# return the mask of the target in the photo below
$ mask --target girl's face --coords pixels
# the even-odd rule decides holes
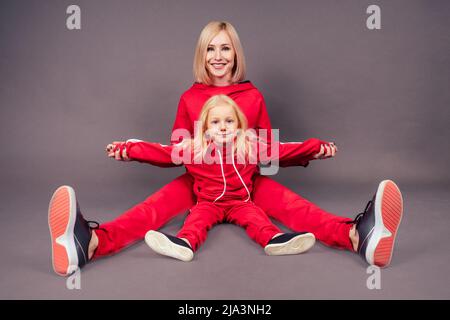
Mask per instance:
[[[236,135],[238,127],[238,120],[236,115],[232,107],[225,105],[219,105],[214,107],[209,111],[207,119],[207,127],[208,133],[214,141],[220,144],[224,144],[232,141]]]
[[[222,30],[212,39],[207,48],[206,61],[207,70],[208,70],[213,80],[213,85],[227,85],[231,83],[232,74],[233,66],[234,68],[235,51],[233,46],[231,40],[226,31]]]

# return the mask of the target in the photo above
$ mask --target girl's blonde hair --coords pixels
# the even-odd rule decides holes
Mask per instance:
[[[183,139],[184,147],[189,147],[193,153],[195,161],[200,161],[204,158],[210,144],[211,140],[207,133],[208,125],[208,116],[211,109],[218,106],[229,106],[235,113],[238,122],[237,127],[238,131],[234,143],[232,147],[234,152],[238,158],[238,163],[245,163],[252,151],[252,143],[255,137],[251,131],[247,130],[248,128],[247,118],[233,99],[223,94],[215,95],[208,99],[203,106],[196,124],[198,126],[195,132],[193,140],[189,139]]]
[[[212,80],[206,66],[206,58],[208,46],[214,37],[223,30],[227,33],[231,40],[231,42],[235,52],[234,65],[232,72],[232,77],[231,82],[236,83],[245,79],[246,67],[245,59],[243,49],[237,33],[234,27],[229,22],[223,21],[210,21],[203,29],[200,34],[195,51],[193,67],[194,78],[196,82],[202,83],[208,85],[212,85]]]

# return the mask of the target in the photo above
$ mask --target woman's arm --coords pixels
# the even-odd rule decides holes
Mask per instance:
[[[172,131],[171,139],[171,144],[175,144],[179,143],[183,140],[183,136],[187,135],[191,136],[193,132],[193,123],[188,114],[187,110],[187,106],[183,96],[181,96],[180,99],[175,120]],[[177,131],[181,131],[179,130],[185,131],[177,135]]]
[[[261,93],[260,94],[259,111],[259,115],[257,124],[255,129],[264,129],[269,131],[270,132],[272,128],[269,116],[266,105],[265,100]],[[270,141],[270,135],[266,138]]]

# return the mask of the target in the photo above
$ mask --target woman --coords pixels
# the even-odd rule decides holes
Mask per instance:
[[[60,187],[55,192],[49,205],[49,223],[52,240],[52,254],[54,270],[61,275],[67,275],[77,267],[82,267],[91,259],[116,253],[122,249],[143,238],[146,232],[151,229],[158,229],[175,216],[184,212],[195,204],[196,200],[192,190],[193,179],[189,174],[185,173],[159,190],[144,201],[130,209],[113,221],[92,227],[84,219],[79,209],[73,189],[67,186]],[[260,207],[271,217],[278,220],[294,231],[307,231],[313,233],[317,239],[329,246],[355,251],[370,264],[386,266],[390,263],[395,239],[403,210],[402,197],[400,191],[393,181],[387,180],[381,182],[375,194],[368,203],[364,212],[358,215],[354,220],[334,215],[325,211],[282,185],[267,177],[256,174],[254,178],[253,198],[256,205]],[[262,94],[249,81],[245,81],[245,59],[238,35],[233,26],[226,22],[213,21],[206,25],[200,35],[195,52],[194,63],[194,74],[196,83],[181,96],[173,129],[183,129],[193,133],[194,122],[198,117],[201,108],[207,99],[216,94],[225,94],[231,97],[242,109],[248,120],[248,128],[263,129],[272,129]],[[324,144],[316,157],[322,159],[333,157],[338,149],[330,144]],[[116,159],[121,159],[121,155],[117,152]]]

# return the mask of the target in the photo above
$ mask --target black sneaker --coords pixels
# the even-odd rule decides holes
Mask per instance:
[[[299,254],[305,252],[311,248],[315,243],[315,237],[312,233],[302,232],[297,233],[285,233],[270,240],[268,244],[265,246],[264,250],[267,255],[286,255]]]
[[[183,240],[179,238],[156,231],[151,230],[146,233],[145,237],[145,241],[150,248],[159,254],[167,256],[187,262],[193,260],[193,251],[189,244]]]
[[[391,260],[396,237],[399,225],[401,221],[403,210],[403,204],[402,195],[397,185],[392,180],[384,180],[379,185],[377,191],[371,200],[367,204],[364,212],[358,214],[354,221],[349,223],[355,223],[359,238],[357,253],[371,265],[375,265],[381,267],[385,267],[389,265]]]
[[[98,223],[91,221],[86,221],[82,215],[73,188],[69,186],[60,186],[54,193],[50,201],[48,213],[48,220],[52,244],[52,262],[54,271],[61,276],[66,276],[75,272],[78,268],[82,268],[88,261],[88,248],[92,233],[91,229],[97,229]],[[97,226],[91,228],[88,223],[95,223]]]

